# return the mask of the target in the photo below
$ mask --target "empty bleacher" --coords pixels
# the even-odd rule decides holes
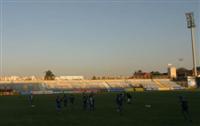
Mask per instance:
[[[159,90],[160,86],[159,88],[159,84],[158,86],[153,80],[149,79],[137,79],[129,81],[129,82],[131,82],[132,87],[133,86],[140,86],[140,85],[144,87],[145,90]]]
[[[143,89],[148,91],[155,90],[177,90],[184,89],[184,88],[174,82],[169,80],[170,79],[153,79],[155,80],[149,79],[132,79],[130,80],[82,80],[56,81],[46,81],[34,83],[23,82],[17,83],[0,83],[0,89],[10,89],[16,92],[22,92],[24,93],[32,91],[36,93],[52,92],[77,91],[84,91],[91,90],[89,91],[95,90],[114,91],[123,91],[128,90],[130,91],[135,88],[143,88]]]
[[[171,90],[175,90],[184,89],[184,88],[174,82],[169,80],[170,79],[158,79],[157,81],[164,86],[169,88]]]

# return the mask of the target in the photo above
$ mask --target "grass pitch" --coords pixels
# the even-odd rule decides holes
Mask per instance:
[[[30,107],[28,103],[28,96],[0,96],[0,125],[3,126],[200,126],[200,91],[174,91],[172,92],[150,92],[132,93],[133,97],[133,103],[130,105],[124,103],[123,109],[124,109],[122,117],[116,112],[115,93],[104,93],[95,95],[95,100],[96,108],[94,112],[84,111],[82,108],[82,96],[77,94],[75,97],[75,106],[69,106],[66,108],[62,108],[62,111],[60,113],[56,111],[55,106],[55,101],[56,95],[38,95],[34,96],[34,101],[35,107]],[[189,108],[193,122],[193,123],[186,122],[182,115],[178,95],[184,95],[188,100],[189,104]],[[151,105],[151,107],[145,107],[145,105]]]

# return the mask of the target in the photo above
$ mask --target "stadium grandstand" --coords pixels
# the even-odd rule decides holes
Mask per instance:
[[[180,90],[185,88],[168,79],[131,79],[129,80],[69,80],[53,81],[33,82],[12,82],[8,83],[1,82],[0,85],[0,93],[1,95],[24,94],[34,93],[35,94],[42,94],[63,93],[71,93],[92,92],[110,92],[131,91],[157,91],[176,90]]]

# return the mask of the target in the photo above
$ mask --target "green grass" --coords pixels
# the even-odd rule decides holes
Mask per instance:
[[[116,112],[116,108],[115,99],[116,94],[112,93],[107,93],[95,95],[96,106],[96,110],[94,112],[90,112],[82,110],[81,95],[76,95],[75,104],[73,108],[63,108],[61,113],[58,113],[55,109],[55,95],[38,95],[34,97],[34,104],[37,105],[33,108],[28,105],[27,96],[0,96],[0,125],[3,126],[200,126],[200,91],[179,91],[175,92],[153,92],[133,93],[134,99],[134,103],[130,105],[124,104],[124,111],[122,117]],[[189,102],[190,111],[193,121],[193,123],[186,122],[182,116],[178,97],[180,95],[186,96]],[[146,108],[144,104],[150,104],[153,106],[150,108]]]

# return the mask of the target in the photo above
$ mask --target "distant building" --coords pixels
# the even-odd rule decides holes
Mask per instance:
[[[35,81],[38,79],[34,76],[26,76],[22,77],[18,76],[6,76],[4,77],[0,77],[0,81]]]
[[[134,73],[132,78],[151,78],[151,73],[143,72],[140,70]]]
[[[151,74],[149,73],[144,72],[142,73],[135,73],[134,76],[136,78],[150,78],[151,76]]]
[[[174,79],[178,78],[177,77],[176,71],[176,67],[174,67],[170,66],[168,69],[168,74],[169,78]]]
[[[22,80],[32,81],[36,81],[38,79],[34,76],[30,76],[28,77],[22,77]]]
[[[84,80],[84,77],[82,76],[58,76],[60,77],[56,77],[55,80]]]
[[[185,76],[183,77],[192,76],[193,72],[192,70],[189,70],[185,68],[181,68],[177,69],[177,75],[178,77]]]
[[[6,77],[8,76],[4,77],[1,77],[1,81],[15,81],[20,80],[20,77],[18,76],[12,76]]]

